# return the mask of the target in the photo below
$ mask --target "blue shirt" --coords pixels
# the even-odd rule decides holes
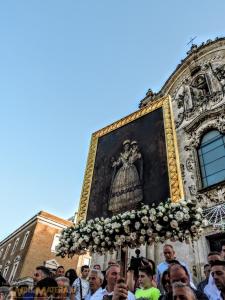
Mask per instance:
[[[167,270],[168,270],[170,264],[167,262],[165,261],[161,263],[157,266],[156,274],[156,278],[157,284],[159,287],[161,284],[161,277],[163,273]],[[179,261],[180,264],[186,268],[190,278],[190,282],[191,288],[192,286],[195,290],[196,288],[192,280],[191,272],[190,271],[186,263],[184,262]]]

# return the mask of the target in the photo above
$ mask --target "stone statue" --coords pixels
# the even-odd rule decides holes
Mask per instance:
[[[180,98],[183,102],[184,110],[186,111],[190,111],[192,110],[194,105],[193,104],[192,94],[191,91],[191,87],[189,83],[189,81],[190,80],[186,79],[183,84],[182,89],[183,89],[181,95],[180,93]]]
[[[218,75],[216,76],[211,64],[209,63],[204,66],[201,73],[194,77],[192,81],[185,79],[178,95],[178,108],[183,107],[184,113],[189,113],[193,111],[197,107],[207,103],[210,99],[214,98],[215,95],[222,94],[224,90],[221,83],[218,78]],[[224,74],[223,71],[217,69],[217,73],[220,77],[225,76],[225,67],[224,69]],[[225,83],[225,77],[224,80]]]
[[[217,93],[220,92],[222,92],[222,87],[220,82],[215,74],[215,73],[212,67],[211,63],[205,65],[205,72],[206,80],[208,87],[210,95],[213,96]]]
[[[222,88],[223,96],[225,93],[225,64],[222,65],[215,68],[214,73],[217,78],[219,81]]]
[[[112,166],[114,170],[113,172],[110,193],[108,210],[114,213],[118,213],[120,211],[124,211],[134,207],[138,203],[143,200],[143,193],[141,184],[142,176],[142,157],[140,152],[136,141],[125,140],[123,143],[123,150],[120,154],[117,160],[113,162]],[[137,166],[139,162],[139,173]]]

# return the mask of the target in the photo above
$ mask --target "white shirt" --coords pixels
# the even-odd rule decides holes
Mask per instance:
[[[209,300],[217,300],[224,299],[221,296],[221,292],[220,292],[215,284],[214,280],[210,272],[209,281],[208,279],[208,284],[205,286],[204,291],[204,292],[207,296]]]
[[[81,278],[77,278],[74,282],[72,286],[72,288],[75,288],[75,298],[73,299],[77,300],[81,300],[80,297],[80,281],[81,279],[82,295],[83,300],[88,293],[89,291],[89,282],[86,280]]]
[[[89,291],[85,298],[85,300],[102,300],[103,298],[102,289],[101,287],[93,294],[91,294],[91,291]]]
[[[128,295],[127,299],[130,300],[135,300],[135,298],[134,294],[129,291],[128,290]],[[108,292],[106,288],[102,290],[102,294],[103,296],[108,295],[113,295],[113,292]]]

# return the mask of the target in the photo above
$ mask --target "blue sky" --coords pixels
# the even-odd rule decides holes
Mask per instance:
[[[139,102],[150,87],[157,92],[190,48],[187,44],[191,37],[197,36],[195,42],[199,44],[207,39],[224,36],[225,20],[224,22],[225,2],[221,0],[216,1],[146,0],[116,0],[112,1],[100,0],[8,0],[0,2],[0,138],[0,198],[1,204],[0,239],[5,237],[39,211],[44,210],[65,218],[72,216],[79,202],[91,133],[121,118],[137,109]]]

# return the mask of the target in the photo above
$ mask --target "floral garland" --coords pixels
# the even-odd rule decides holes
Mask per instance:
[[[182,200],[177,203],[173,203],[169,198],[165,203],[160,203],[156,208],[153,203],[152,208],[147,205],[142,205],[140,209],[128,211],[109,218],[98,218],[92,219],[86,222],[82,221],[77,225],[67,228],[62,231],[57,249],[57,255],[64,257],[67,255],[72,256],[76,254],[83,254],[87,251],[102,254],[108,251],[112,252],[122,247],[136,248],[145,243],[149,245],[158,242],[164,242],[168,239],[173,242],[178,241],[182,242],[184,241],[188,243],[190,239],[197,240],[201,235],[204,226],[207,226],[207,221],[203,217],[203,210],[194,202],[190,200]]]

